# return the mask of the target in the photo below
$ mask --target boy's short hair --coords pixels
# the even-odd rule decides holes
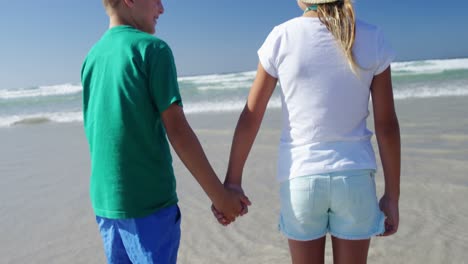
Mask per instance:
[[[108,13],[115,9],[120,2],[122,0],[102,0],[102,2],[105,8]]]

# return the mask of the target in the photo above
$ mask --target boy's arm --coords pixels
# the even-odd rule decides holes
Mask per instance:
[[[378,146],[382,163],[385,181],[385,192],[380,202],[381,209],[387,215],[386,224],[386,230],[384,235],[391,235],[397,231],[399,222],[399,212],[398,205],[400,193],[400,169],[401,157],[400,134],[399,125],[394,106],[391,77],[391,72],[390,67],[382,73],[374,77],[371,87],[375,129]]]
[[[169,108],[162,113],[162,118],[167,134],[169,140],[176,153],[187,168],[192,174],[206,193],[216,208],[223,212],[231,221],[238,216],[242,209],[241,203],[250,204],[247,197],[242,194],[230,191],[226,191],[209,163],[203,150],[197,138],[186,119],[182,108],[176,104],[172,104]]]

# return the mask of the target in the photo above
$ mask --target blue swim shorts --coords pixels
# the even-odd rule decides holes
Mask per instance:
[[[279,229],[289,239],[301,241],[308,241],[318,239],[329,233],[333,236],[341,239],[352,240],[368,239],[384,232],[384,223],[385,217],[379,207],[376,195],[376,189],[373,170],[351,170],[338,172],[305,176],[295,178],[282,182],[280,186],[280,212]]]
[[[175,264],[177,260],[177,254],[179,246],[181,233],[180,228],[181,216],[179,208],[176,204],[169,207],[161,209],[149,216],[141,218],[123,219],[109,219],[97,216],[96,219],[104,245],[104,250],[109,264],[131,263],[152,264],[158,263],[163,264]]]

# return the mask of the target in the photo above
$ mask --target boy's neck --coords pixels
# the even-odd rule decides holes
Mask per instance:
[[[116,26],[127,25],[135,27],[130,21],[120,16],[112,15],[109,20],[109,28],[115,27]]]

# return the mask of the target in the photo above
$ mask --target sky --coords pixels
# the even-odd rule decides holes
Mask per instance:
[[[105,13],[100,0],[42,0],[12,1],[0,0],[6,3],[0,10],[0,89],[14,89],[70,83],[80,85],[80,72],[82,61],[91,47],[108,28],[108,18]],[[273,27],[301,14],[295,0],[238,0],[234,1],[218,0],[162,0],[166,11],[158,20],[156,36],[165,40],[172,48],[180,76],[247,71],[255,70],[258,62],[257,50]],[[468,14],[468,2],[460,0],[450,1],[448,5],[440,1],[428,0],[355,0],[354,4],[358,18],[382,28],[387,38],[397,53],[397,61],[454,58],[468,58]]]

